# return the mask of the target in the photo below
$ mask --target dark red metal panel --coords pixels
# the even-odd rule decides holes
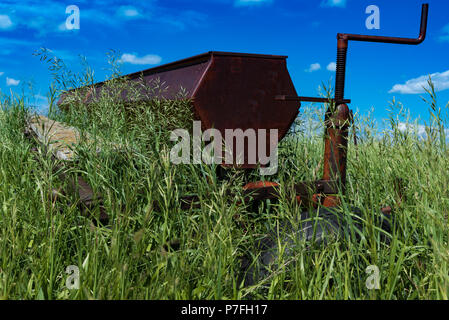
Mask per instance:
[[[211,53],[212,62],[193,96],[195,109],[205,129],[212,128],[218,129],[225,138],[225,129],[240,129],[244,131],[248,129],[263,129],[267,130],[266,140],[267,150],[269,150],[269,129],[278,129],[278,140],[282,139],[298,114],[300,103],[293,101],[281,101],[274,99],[278,95],[297,95],[286,66],[286,57],[282,56],[253,55],[218,53]],[[248,162],[248,153],[244,154],[244,162],[240,167],[249,168],[256,166]],[[258,163],[258,141],[256,147],[256,160]],[[231,151],[236,155],[235,149]],[[246,153],[248,148],[244,147]]]
[[[201,78],[204,74],[211,59],[209,54],[203,54],[197,56],[149,69],[122,76],[130,81],[140,81],[141,77],[150,86],[154,85],[153,80],[159,80],[165,90],[159,91],[154,91],[152,97],[156,98],[177,99],[181,89],[185,90],[186,94],[185,98],[191,98]],[[92,96],[98,96],[103,88],[107,81],[94,84],[92,88],[85,87],[80,90],[86,90],[85,97],[85,102],[89,104]],[[63,106],[65,97],[71,94],[71,90],[69,92],[61,96],[58,102],[58,106]],[[123,99],[127,99],[126,92],[123,95]],[[149,89],[148,93],[152,92]]]
[[[230,55],[212,53],[212,63],[193,96],[195,108],[206,128],[215,128],[224,133],[225,129],[275,129],[279,129],[279,138],[283,137],[298,114],[299,108],[298,102],[280,102],[275,99],[276,95],[297,95],[287,69],[285,57]]]
[[[124,76],[131,81],[136,81],[142,77],[150,84],[154,80],[158,79],[168,90],[153,93],[155,98],[178,99],[181,87],[187,92],[186,98],[191,98],[197,120],[201,120],[203,130],[211,128],[219,129],[224,139],[226,129],[256,129],[267,129],[267,151],[269,141],[268,137],[270,129],[278,129],[278,140],[282,139],[289,129],[298,114],[300,105],[299,101],[281,101],[275,96],[298,96],[287,69],[285,56],[219,52],[209,52],[200,55],[161,66],[145,70]],[[99,94],[105,82],[94,84],[93,94]],[[248,164],[246,155],[243,167],[255,167],[255,165]],[[57,103],[63,105],[64,95]],[[86,103],[91,99],[87,98]]]

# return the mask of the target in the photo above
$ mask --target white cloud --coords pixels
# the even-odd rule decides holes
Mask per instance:
[[[0,72],[0,76],[2,76],[4,73],[5,72]]]
[[[405,133],[416,134],[418,138],[422,139],[426,139],[427,137],[426,127],[427,126],[416,123],[409,123],[399,122],[398,125],[398,130]],[[446,139],[449,139],[449,129],[444,129],[444,131]],[[431,129],[435,130],[438,129],[434,127]]]
[[[336,66],[337,66],[335,62],[332,62],[327,65],[327,70],[330,71],[335,72],[336,70]]]
[[[19,50],[26,50],[33,46],[38,46],[41,44],[38,42],[30,41],[26,40],[12,39],[11,37],[7,38],[0,37],[0,55],[4,56],[11,55],[14,51]]]
[[[20,81],[21,80],[17,80],[12,78],[7,77],[6,80],[6,85],[9,86],[15,86],[19,85]]]
[[[0,15],[0,29],[7,29],[13,26],[13,24],[9,16],[7,15]]]
[[[66,26],[66,22],[65,21],[63,22],[60,24],[59,24],[57,29],[59,30],[57,31],[69,31]]]
[[[429,77],[428,75],[424,75],[417,78],[411,79],[405,82],[405,84],[397,84],[393,86],[389,93],[393,93],[398,92],[402,94],[416,94],[425,93],[424,87],[428,88],[428,84],[427,82]],[[437,72],[430,75],[430,76],[435,86],[435,91],[441,91],[449,89],[449,70],[441,73]]]
[[[139,56],[132,54],[126,53],[121,56],[120,62],[124,63],[128,63],[138,65],[152,65],[159,64],[162,60],[161,56],[149,54],[141,57],[137,57]]]
[[[415,131],[419,137],[425,136],[426,133],[424,125],[414,124],[399,122],[398,125],[398,130],[402,132],[406,132]]]
[[[166,30],[167,26],[173,26],[173,21],[176,21],[175,31],[183,30],[192,27],[203,27],[207,22],[207,15],[193,10],[174,10],[165,4],[166,1],[157,1],[153,0],[136,2],[130,0],[111,2],[120,2],[120,5],[115,6],[109,1],[104,0],[92,1],[83,0],[78,2],[84,4],[80,7],[81,21],[81,28],[94,24],[98,27],[116,29],[123,29],[125,24],[131,19],[140,19],[143,21],[148,21],[148,27],[154,32],[162,28]],[[26,29],[38,37],[43,37],[51,33],[56,33],[59,35],[70,34],[64,26],[64,22],[68,16],[65,12],[67,4],[62,1],[46,0],[24,0],[18,1],[6,0],[0,2],[0,30],[10,25],[6,14],[9,15],[12,25],[10,28],[18,27]],[[236,0],[226,0],[228,4],[232,5]],[[0,51],[5,49],[0,46]]]
[[[321,69],[321,65],[318,63],[315,63],[311,64],[309,68],[304,71],[308,72],[312,72],[317,71]]]
[[[448,41],[449,43],[449,24],[448,24],[443,28],[442,32],[443,30],[443,35],[442,35],[438,38],[442,41]]]
[[[323,0],[321,4],[322,7],[339,7],[343,8],[346,7],[346,0]]]
[[[15,1],[13,6],[7,1],[0,1],[0,12],[9,12],[13,15],[10,17],[14,18],[13,26],[22,27],[34,31],[38,36],[42,36],[55,29],[55,28],[60,22],[65,20],[65,5],[56,1],[44,0],[37,1],[31,0],[24,0],[20,1]]]
[[[249,6],[256,5],[267,4],[272,3],[272,0],[235,0],[235,6]]]
[[[117,13],[119,16],[127,18],[137,18],[142,17],[141,13],[135,7],[131,6],[122,6],[118,9]]]

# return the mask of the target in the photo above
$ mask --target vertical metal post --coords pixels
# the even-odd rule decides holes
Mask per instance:
[[[348,106],[343,103],[344,97],[345,78],[346,68],[346,63],[348,44],[348,40],[338,34],[337,59],[336,80],[335,89],[335,105],[331,104],[326,112],[325,121],[325,134],[324,141],[325,145],[323,171],[323,180],[332,180],[338,182],[344,193],[346,178],[347,149],[348,141],[348,133],[350,114]],[[326,206],[338,205],[338,199],[335,197],[328,197],[322,205]]]
[[[343,37],[342,38],[340,34],[336,37],[338,38],[337,51],[337,60],[336,75],[335,94],[335,98],[337,106],[341,103],[344,98],[345,77],[346,69],[346,64],[348,44],[348,40]]]

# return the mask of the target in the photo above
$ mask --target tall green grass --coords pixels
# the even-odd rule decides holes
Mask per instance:
[[[169,152],[172,145],[168,140],[167,128],[187,125],[191,116],[187,111],[190,102],[153,101],[133,104],[134,114],[112,94],[100,97],[90,109],[74,101],[66,113],[51,107],[50,117],[69,123],[92,135],[101,145],[101,154],[96,152],[96,146],[83,142],[77,147],[78,159],[76,164],[66,170],[82,175],[103,197],[105,207],[111,218],[109,226],[93,227],[91,219],[82,216],[72,195],[62,196],[55,202],[51,191],[64,185],[55,173],[58,163],[40,146],[32,153],[33,144],[23,133],[26,120],[31,112],[20,99],[3,99],[0,114],[0,297],[4,299],[347,299],[447,299],[449,292],[448,248],[449,168],[445,136],[446,121],[442,115],[447,109],[438,107],[432,85],[428,101],[433,121],[427,125],[427,138],[421,139],[412,129],[401,130],[397,103],[393,104],[387,130],[379,132],[371,117],[357,116],[355,124],[360,139],[357,147],[350,141],[348,160],[348,185],[343,207],[345,214],[351,215],[351,205],[361,208],[365,232],[360,240],[343,238],[315,247],[298,246],[293,256],[280,257],[279,268],[252,287],[243,287],[241,280],[241,258],[251,253],[255,242],[270,230],[276,230],[280,221],[298,216],[300,210],[288,193],[283,191],[278,202],[266,202],[255,208],[241,204],[243,182],[260,178],[256,171],[249,176],[239,171],[229,170],[227,179],[220,179],[215,166],[170,164]],[[299,131],[288,136],[280,145],[280,171],[271,179],[281,183],[287,189],[295,182],[320,179],[322,167],[322,130],[315,131],[313,119],[322,118],[323,109],[317,114],[304,113]],[[380,241],[382,232],[374,222],[380,206],[393,205],[395,222],[389,245]],[[69,264],[80,267],[80,290],[66,289],[66,268]],[[380,269],[380,290],[368,290],[366,267],[374,264]],[[185,210],[181,208],[181,196],[195,194],[200,198],[200,206]],[[397,185],[399,179],[404,187],[402,202]],[[119,89],[127,83],[112,81]]]

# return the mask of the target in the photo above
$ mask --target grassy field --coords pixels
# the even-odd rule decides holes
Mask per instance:
[[[393,102],[387,129],[380,133],[370,117],[356,116],[358,146],[350,142],[347,193],[343,206],[344,214],[351,215],[350,206],[360,207],[365,231],[360,240],[350,237],[339,238],[322,245],[299,245],[292,256],[280,256],[276,270],[253,286],[243,287],[240,278],[242,257],[252,252],[255,242],[270,230],[275,230],[280,222],[298,215],[300,210],[292,199],[283,192],[277,203],[266,202],[257,208],[241,205],[243,182],[259,179],[256,171],[249,176],[237,171],[229,171],[227,180],[218,179],[215,167],[199,165],[172,165],[169,159],[170,143],[167,129],[189,127],[191,117],[187,101],[138,103],[130,109],[111,94],[100,98],[89,111],[75,99],[67,113],[50,111],[50,116],[76,126],[101,141],[102,152],[97,156],[94,146],[82,143],[77,147],[78,163],[67,171],[80,173],[102,196],[111,220],[107,227],[93,227],[91,219],[84,217],[71,196],[64,196],[55,202],[51,192],[62,184],[55,172],[58,163],[41,147],[32,153],[33,144],[23,133],[26,120],[31,113],[22,99],[3,98],[0,113],[0,298],[9,299],[447,299],[449,294],[448,212],[449,208],[449,153],[446,146],[444,112],[448,107],[435,105],[434,94],[430,90],[429,107],[433,120],[424,139],[411,130],[399,130],[403,115],[399,104]],[[289,135],[280,145],[279,173],[270,179],[279,182],[286,189],[295,182],[321,179],[323,146],[322,131],[314,129],[324,110],[304,112],[296,132]],[[381,206],[393,205],[395,221],[389,245],[381,241],[381,231],[374,223]],[[77,290],[66,289],[66,268],[71,265],[79,266],[81,287]],[[380,289],[368,290],[366,267],[376,265],[380,273]],[[197,194],[201,200],[200,208],[181,209],[180,197]],[[405,196],[398,207],[399,191],[395,183],[400,178],[403,183]],[[119,153],[113,148],[116,143],[124,146]]]

